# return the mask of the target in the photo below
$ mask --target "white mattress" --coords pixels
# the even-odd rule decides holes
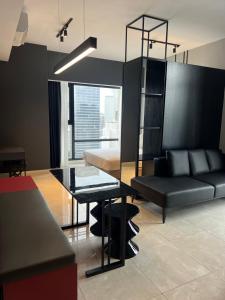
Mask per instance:
[[[85,162],[106,171],[110,171],[119,170],[120,168],[120,151],[117,149],[96,149],[94,150],[88,150],[84,151],[84,156]]]

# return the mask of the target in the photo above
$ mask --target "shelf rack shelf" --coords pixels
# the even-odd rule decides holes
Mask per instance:
[[[161,93],[144,93],[142,92],[141,94],[147,97],[161,97],[164,95]]]

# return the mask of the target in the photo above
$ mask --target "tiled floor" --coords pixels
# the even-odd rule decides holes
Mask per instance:
[[[79,271],[79,300],[158,300],[225,300],[225,198],[169,212],[165,225],[161,223],[160,210],[151,203],[136,202],[140,209],[140,214],[135,218],[135,222],[140,226],[140,233],[135,239],[140,249],[139,254],[134,258],[127,261],[125,267],[87,279],[84,275],[84,271],[98,264],[100,244],[100,239],[93,236],[89,233],[88,228],[82,228],[65,232],[76,252]],[[70,198],[68,194],[47,171],[32,173],[33,177],[43,194],[56,218],[60,223],[69,221]]]

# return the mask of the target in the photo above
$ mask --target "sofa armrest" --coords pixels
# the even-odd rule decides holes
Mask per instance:
[[[165,177],[169,176],[168,167],[168,162],[166,157],[157,157],[159,158],[154,158],[154,175],[160,177]]]

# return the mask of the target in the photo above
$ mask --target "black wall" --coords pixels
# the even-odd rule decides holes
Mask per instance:
[[[139,106],[140,96],[141,88],[140,90],[142,69],[141,63],[141,59],[136,59],[126,63],[124,69],[124,75],[125,83],[123,89],[122,109],[121,140],[121,162],[128,162],[135,161],[137,156],[138,139],[139,117]]]
[[[220,134],[225,82],[225,71],[223,70],[183,64],[171,62],[167,63],[167,80],[164,122],[163,139],[163,149],[202,148],[219,148]]]
[[[0,97],[1,101],[0,118],[0,146],[21,146],[25,148],[28,165],[28,169],[41,169],[49,167],[49,131],[48,108],[48,91],[47,82],[48,78],[46,65],[47,63],[47,48],[43,46],[26,45],[18,48],[13,48],[9,62],[0,62]]]
[[[75,65],[69,69],[58,75],[54,75],[53,71],[54,67],[66,54],[50,51],[48,51],[48,75],[49,79],[54,80],[59,80],[76,82],[97,84],[110,85],[115,85],[119,86],[122,85],[122,74],[123,64],[122,62],[88,57],[79,62]]]
[[[87,58],[77,64],[72,68],[61,75],[56,77],[52,73],[53,67],[56,61],[65,54],[50,51],[44,46],[29,44],[25,44],[24,46],[13,48],[9,62],[0,62],[0,97],[1,101],[0,118],[0,145],[3,146],[21,146],[25,148],[28,164],[28,169],[47,169],[50,165],[48,99],[48,79],[111,85],[121,85],[122,81],[122,63],[111,61],[92,58]]]

